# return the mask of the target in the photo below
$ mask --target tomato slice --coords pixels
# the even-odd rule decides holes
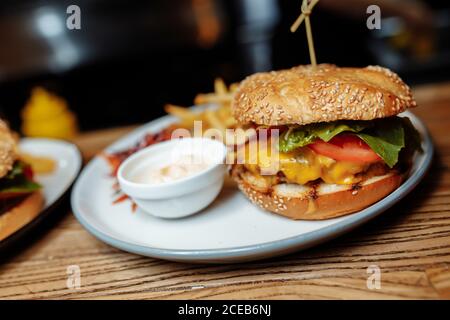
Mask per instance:
[[[27,165],[23,170],[23,173],[25,177],[29,180],[33,180],[34,174],[34,173],[31,166]]]
[[[345,134],[340,134],[331,139],[328,143],[320,139],[307,146],[318,154],[340,161],[344,161],[360,163],[370,163],[377,162],[382,160],[365,142],[355,135]]]

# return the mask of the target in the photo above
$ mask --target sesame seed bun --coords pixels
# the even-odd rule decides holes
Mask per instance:
[[[10,235],[24,226],[34,219],[41,211],[43,207],[44,203],[44,198],[41,192],[37,191],[32,193],[17,205],[5,212],[0,213],[0,241],[6,238]]]
[[[315,67],[308,65],[295,67],[291,69],[264,73],[258,73],[248,77],[242,82],[234,97],[232,105],[234,117],[241,123],[253,122],[259,125],[286,125],[293,124],[302,125],[319,122],[326,122],[338,120],[369,120],[397,115],[408,108],[416,106],[409,87],[400,79],[398,75],[388,69],[377,66],[369,66],[365,68],[341,68],[327,64],[320,64]]]
[[[381,176],[376,176],[368,179],[356,186],[348,185],[340,185],[321,183],[313,186],[309,186],[296,184],[278,184],[270,188],[264,189],[264,185],[258,184],[258,179],[251,173],[245,170],[243,165],[234,165],[231,171],[232,178],[238,183],[239,188],[250,201],[264,210],[296,220],[321,220],[338,217],[359,211],[373,204],[397,189],[403,180],[404,176],[393,169],[386,174]]]

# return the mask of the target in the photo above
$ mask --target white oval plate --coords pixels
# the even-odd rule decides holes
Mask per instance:
[[[20,140],[19,146],[20,150],[35,156],[43,156],[53,159],[56,163],[55,170],[49,174],[42,175],[36,174],[34,179],[42,185],[42,191],[45,199],[45,203],[41,213],[33,220],[10,236],[0,242],[0,248],[10,247],[13,242],[24,236],[50,213],[48,209],[60,199],[68,190],[76,178],[80,170],[82,163],[81,155],[78,149],[74,144],[61,140],[41,138],[24,138]]]
[[[113,205],[112,189],[113,179],[109,177],[109,167],[105,160],[99,157],[94,158],[84,169],[72,190],[71,203],[75,216],[86,229],[99,239],[113,246],[126,251],[147,256],[176,261],[227,263],[255,260],[285,254],[310,247],[340,235],[366,222],[392,206],[410,192],[422,179],[431,163],[433,154],[433,145],[427,130],[421,121],[409,111],[402,114],[409,117],[422,136],[424,153],[416,155],[410,176],[397,190],[375,204],[357,213],[334,219],[322,221],[294,221],[261,210],[249,202],[236,188],[230,187],[224,189],[215,202],[201,213],[187,218],[176,220],[166,220],[153,217],[139,210],[132,214],[129,202]],[[144,125],[107,148],[107,152],[115,151],[132,146],[147,132],[155,132],[174,121],[173,117],[167,116]]]
[[[78,149],[74,144],[61,140],[42,138],[22,138],[19,145],[20,150],[35,156],[41,156],[50,158],[56,161],[56,168],[52,173],[43,175],[36,175],[35,180],[42,185],[42,189],[45,199],[44,210],[50,206],[62,196],[68,189],[76,178],[82,164],[82,158]]]

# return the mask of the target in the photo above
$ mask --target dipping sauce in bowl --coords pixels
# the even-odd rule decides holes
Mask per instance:
[[[225,162],[227,151],[226,146],[221,142],[206,138],[184,138],[163,142],[144,149],[133,155],[123,162],[118,171],[118,180],[122,190],[126,194],[144,211],[156,216],[166,218],[177,218],[186,216],[200,211],[209,205],[217,196],[221,190],[226,172],[226,166]]]
[[[182,156],[170,163],[161,167],[150,166],[143,168],[132,177],[131,181],[138,183],[153,184],[157,184],[176,181],[198,173],[208,168],[212,164],[202,160],[202,158],[192,154]]]

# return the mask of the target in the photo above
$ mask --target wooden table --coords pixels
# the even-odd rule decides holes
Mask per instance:
[[[115,249],[95,239],[68,213],[51,229],[43,233],[26,248],[0,264],[0,298],[12,299],[33,298],[103,299],[200,298],[226,299],[233,298],[354,299],[450,298],[450,83],[418,87],[414,91],[420,107],[413,111],[427,123],[435,142],[437,154],[431,171],[418,188],[400,204],[364,226],[340,238],[306,251],[266,261],[231,265],[202,265],[175,263],[138,256]],[[86,160],[132,128],[128,127],[84,134],[76,140]],[[381,271],[381,289],[367,289],[367,268],[371,265],[378,265]],[[72,265],[80,266],[81,273],[81,289],[67,289],[67,268]]]

